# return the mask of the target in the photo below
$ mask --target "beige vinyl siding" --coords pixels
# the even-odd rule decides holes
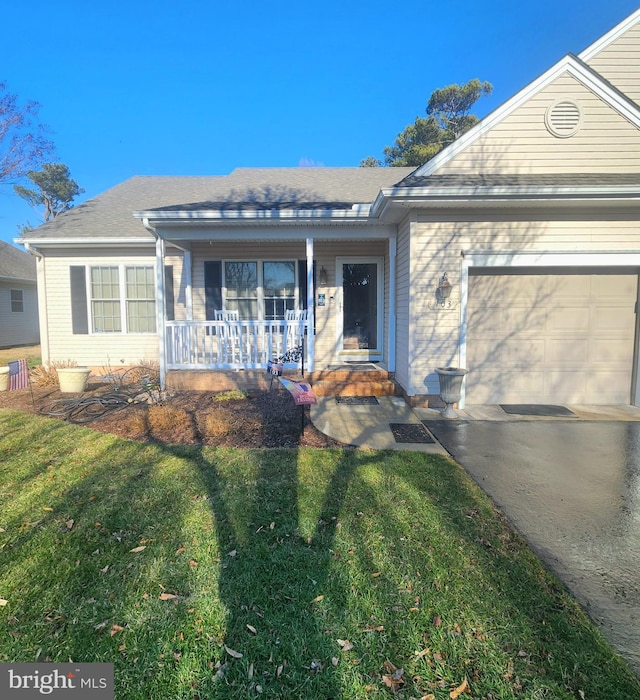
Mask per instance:
[[[0,347],[8,347],[20,345],[37,344],[39,340],[38,307],[36,285],[17,281],[0,281]],[[23,311],[19,312],[12,311],[11,296],[11,290],[18,290],[22,293]]]
[[[406,219],[399,227],[397,239],[396,268],[396,378],[402,386],[409,387],[410,379],[410,366],[414,358],[409,355],[411,340],[410,309],[411,271],[411,233],[412,220]]]
[[[585,62],[617,88],[631,99],[640,104],[640,24],[636,24],[620,37]]]
[[[541,90],[490,130],[475,140],[461,153],[437,170],[438,174],[457,173],[516,173],[520,174],[583,173],[634,173],[640,169],[640,130],[569,74],[564,74],[550,85]],[[582,121],[578,133],[568,138],[558,138],[548,131],[545,124],[545,112],[554,102],[567,99],[577,101],[582,111]]]
[[[159,360],[159,342],[157,333],[142,334],[112,333],[73,335],[71,317],[70,265],[100,266],[135,265],[155,266],[155,254],[148,251],[126,251],[126,255],[109,250],[99,251],[91,250],[71,254],[60,252],[46,255],[46,289],[49,320],[49,362],[74,361],[78,364],[97,368],[133,365],[142,360]]]
[[[448,213],[448,221],[443,221],[445,213],[435,212],[441,220],[433,221],[426,212],[421,212],[419,220],[415,225],[411,253],[413,282],[410,292],[410,323],[414,335],[409,348],[411,367],[410,385],[417,394],[438,394],[438,382],[435,367],[459,364],[460,320],[460,279],[462,259],[461,251],[592,251],[622,251],[637,250],[640,243],[640,231],[637,222],[612,219],[603,214],[590,213],[591,217],[577,222],[573,213],[556,214],[553,219],[532,211],[488,211],[468,212],[464,221],[462,214]],[[453,286],[451,309],[429,308],[433,303],[438,280],[445,270]],[[520,218],[516,221],[512,220],[515,214]]]

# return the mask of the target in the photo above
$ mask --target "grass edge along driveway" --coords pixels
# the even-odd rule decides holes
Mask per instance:
[[[139,444],[52,420],[4,409],[0,413],[0,603],[0,661],[114,662],[117,698],[487,698],[640,698],[640,682],[613,651],[569,594],[543,566],[458,465],[448,459],[415,452],[344,450],[247,450]]]

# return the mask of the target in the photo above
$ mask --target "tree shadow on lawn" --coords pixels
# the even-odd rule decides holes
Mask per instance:
[[[23,470],[4,497],[11,509],[3,521],[1,595],[10,602],[0,613],[10,632],[0,644],[1,661],[101,661],[114,663],[118,698],[383,697],[389,691],[380,678],[391,673],[386,661],[405,671],[396,689],[410,695],[447,693],[466,677],[478,698],[489,691],[516,698],[515,681],[571,692],[583,689],[588,697],[601,697],[603,690],[588,673],[617,660],[559,588],[543,593],[551,580],[515,534],[494,519],[490,503],[451,460],[425,460],[424,454],[346,450],[250,450],[140,445],[47,419],[29,418],[9,453],[0,437],[0,454]],[[545,643],[574,634],[584,641],[588,654],[599,648],[599,657],[550,659]],[[487,687],[483,672],[486,654],[494,654],[503,667],[501,686]],[[607,697],[631,697],[639,688],[628,679],[617,689],[608,688]],[[0,435],[16,429],[17,416],[0,414]],[[518,639],[514,631],[527,629],[538,643]],[[492,609],[496,589],[505,601],[502,610]],[[55,449],[37,440],[44,429]]]

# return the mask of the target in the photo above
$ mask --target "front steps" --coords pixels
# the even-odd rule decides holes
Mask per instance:
[[[360,366],[349,369],[349,365],[312,372],[304,378],[310,381],[315,395],[319,397],[334,396],[391,396],[400,395],[398,388],[387,370],[380,369],[373,365],[364,368]]]

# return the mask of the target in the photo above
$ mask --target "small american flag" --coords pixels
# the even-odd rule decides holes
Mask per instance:
[[[8,362],[10,382],[9,387],[9,391],[27,388],[29,383],[29,377],[26,359],[22,359]]]

